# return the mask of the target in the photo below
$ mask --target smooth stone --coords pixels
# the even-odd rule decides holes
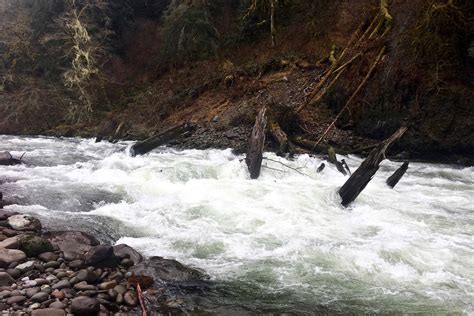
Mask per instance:
[[[11,296],[11,297],[7,299],[6,303],[9,305],[16,304],[20,305],[24,303],[27,299],[25,296],[21,295],[17,295],[15,296]]]
[[[74,285],[80,282],[80,281],[77,277],[73,277],[69,280],[72,286],[73,285]]]
[[[63,309],[66,307],[65,304],[59,301],[56,301],[52,303],[49,306],[50,308]]]
[[[56,269],[52,268],[48,268],[44,270],[46,271],[44,272],[51,273]]]
[[[122,259],[121,263],[120,263],[123,267],[128,268],[134,265],[135,264],[131,259],[125,258],[127,259]]]
[[[8,297],[11,296],[11,291],[7,290],[4,290],[0,292],[0,299],[3,299]]]
[[[95,299],[83,296],[81,296],[73,299],[71,305],[71,312],[76,316],[87,316],[96,315],[100,310],[100,303]]]
[[[69,276],[68,275],[66,272],[60,272],[56,274],[56,276],[58,279],[62,279]]]
[[[52,244],[46,239],[42,237],[31,235],[33,236],[28,236],[23,238],[20,243],[20,250],[24,251],[27,256],[30,257],[35,257],[41,254],[46,252],[50,252],[54,250]]]
[[[19,235],[5,239],[4,240],[0,242],[0,248],[14,249],[18,249],[21,239],[25,236],[21,235]]]
[[[74,285],[74,289],[79,291],[96,290],[96,287],[94,285],[86,284],[88,283],[84,281],[79,283],[78,283]]]
[[[111,300],[115,301],[116,297],[117,297],[118,293],[115,289],[109,289],[109,292],[108,290],[107,294],[110,298]]]
[[[66,316],[66,312],[62,309],[52,308],[45,308],[43,309],[38,309],[33,311],[31,315],[32,316]]]
[[[143,258],[141,254],[131,247],[125,244],[114,245],[113,249],[115,256],[120,258],[123,259],[128,259],[132,260],[134,264],[136,264],[140,263],[143,259]]]
[[[67,288],[70,288],[71,286],[70,282],[67,280],[62,280],[52,286],[52,289],[55,290],[59,290]]]
[[[30,305],[28,309],[30,310],[34,310],[40,308],[41,306],[41,304],[39,303],[35,303],[31,305]]]
[[[106,245],[97,245],[99,246],[94,246],[94,247],[87,251],[84,257],[85,259],[85,264],[90,265],[96,264],[102,261],[104,261],[114,256],[114,254],[113,247]]]
[[[3,229],[2,233],[6,236],[9,237],[13,237],[19,234],[19,232],[11,229]]]
[[[64,260],[69,261],[79,260],[83,257],[81,255],[75,252],[67,251],[66,250],[63,254]]]
[[[99,285],[99,289],[102,290],[106,290],[113,289],[116,285],[117,287],[117,283],[114,279],[113,281],[105,282],[104,282]]]
[[[24,273],[33,269],[35,264],[35,261],[27,261],[27,262],[17,265],[16,268],[17,269],[22,273]]]
[[[39,302],[40,303],[45,301],[49,298],[49,294],[44,292],[39,292],[31,297],[31,301],[35,302]]]
[[[12,263],[16,262],[20,262],[26,258],[26,254],[23,251],[11,249],[0,248],[0,268],[4,268],[9,267]]]
[[[62,252],[71,252],[75,253],[79,256],[90,249],[94,246],[99,245],[99,243],[97,239],[91,235],[82,232],[76,231],[61,231],[57,232],[51,232],[47,234],[47,238],[52,244],[57,246]],[[78,259],[77,257],[72,260]],[[66,256],[63,257],[66,259]]]
[[[53,275],[50,275],[46,277],[46,280],[49,282],[53,282],[59,279],[57,277]]]
[[[63,291],[55,290],[51,293],[51,296],[57,299],[62,300],[65,298],[65,295]]]
[[[40,292],[41,289],[38,287],[33,287],[35,288],[30,288],[26,290],[26,295],[29,299],[30,298],[39,292]]]
[[[32,280],[28,280],[24,282],[23,287],[26,288],[36,287],[38,285],[36,281]]]
[[[34,280],[37,284],[39,286],[41,286],[49,283],[46,279],[40,278],[38,278]]]
[[[97,295],[97,299],[101,299],[103,300],[110,301],[110,296],[109,298],[108,294],[104,293],[100,293]]]
[[[124,298],[124,302],[128,305],[132,307],[138,305],[138,299],[136,293],[132,292],[133,291],[129,291],[125,293]]]
[[[115,300],[117,304],[123,304],[124,300],[123,294],[119,293],[116,298],[116,300]]]
[[[118,285],[114,287],[114,290],[118,293],[123,295],[125,294],[127,290],[125,286],[121,285]]]
[[[15,282],[15,281],[11,276],[11,275],[6,272],[0,272],[0,286],[9,286]]]
[[[86,270],[80,270],[76,276],[79,280],[80,281],[85,281],[88,283],[93,283],[97,280],[98,276],[94,271]]]
[[[74,260],[69,263],[69,267],[72,269],[79,269],[83,267],[84,265],[84,261],[79,259],[78,260]]]
[[[14,216],[10,216],[7,220],[8,224],[12,229],[21,231],[28,230],[41,231],[42,226],[40,221],[36,218],[32,216],[26,215],[12,215]]]
[[[39,259],[44,262],[46,262],[57,261],[59,257],[58,255],[52,252],[45,252],[38,255],[38,259]]]
[[[118,271],[114,273],[109,276],[110,281],[111,280],[114,280],[118,282],[120,282],[123,278],[123,274],[120,272]]]
[[[50,261],[43,265],[46,268],[58,268],[60,265],[60,263],[56,261]]]
[[[20,277],[21,275],[21,271],[15,268],[11,269],[7,269],[6,271],[12,278],[16,279]]]

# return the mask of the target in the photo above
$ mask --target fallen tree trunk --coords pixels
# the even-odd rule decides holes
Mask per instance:
[[[159,146],[164,145],[176,139],[188,136],[197,128],[194,124],[186,123],[176,126],[172,127],[166,130],[143,141],[138,142],[134,144],[131,148],[131,155],[133,156],[146,154]]]
[[[401,167],[398,168],[386,181],[387,185],[391,187],[393,189],[406,172],[408,168],[409,164],[409,162],[404,162]]]
[[[0,152],[0,165],[15,165],[22,164],[22,163],[21,159],[17,159],[12,157],[12,155],[8,152]]]
[[[357,197],[371,180],[377,171],[381,162],[385,159],[385,153],[389,146],[403,135],[407,129],[406,127],[402,127],[393,134],[393,135],[381,143],[371,151],[369,155],[362,163],[359,167],[350,177],[340,189],[339,194],[342,199],[342,205],[346,206],[356,199]]]
[[[287,135],[281,128],[278,123],[274,122],[270,124],[270,126],[269,131],[272,137],[278,142],[279,146],[279,148],[277,154],[283,154],[288,152],[289,150],[289,143]]]
[[[266,109],[264,106],[260,111],[257,116],[256,121],[249,139],[248,143],[248,147],[245,160],[249,170],[251,179],[256,179],[260,176],[261,167],[263,156],[263,152],[265,140],[266,118]]]

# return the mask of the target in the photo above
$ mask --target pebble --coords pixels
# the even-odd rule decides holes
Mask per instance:
[[[104,282],[99,285],[99,289],[102,290],[106,290],[113,289],[116,285],[117,287],[117,283],[114,279],[113,281],[105,282]]]
[[[58,268],[60,265],[61,264],[57,261],[50,261],[44,264],[45,269],[46,268]]]
[[[100,306],[99,302],[95,299],[87,297],[82,296],[73,299],[71,305],[71,312],[76,316],[86,316],[95,315],[99,312],[100,308]]]
[[[109,291],[107,293],[111,300],[115,301],[116,297],[117,297],[118,293],[115,289],[109,289]]]
[[[114,289],[117,293],[122,294],[122,295],[126,293],[127,290],[125,286],[121,285],[118,285],[114,287]]]
[[[3,299],[10,296],[11,295],[11,291],[7,290],[4,290],[0,292],[0,299]]]
[[[45,301],[49,298],[49,294],[44,292],[39,292],[31,297],[31,301],[35,302],[39,302],[40,303]]]
[[[53,282],[59,279],[57,277],[53,275],[50,275],[46,277],[46,280],[49,282]]]
[[[127,259],[123,259],[121,262],[121,265],[126,268],[128,268],[134,265],[134,262],[130,259],[126,258]]]
[[[49,306],[50,308],[63,309],[66,307],[63,303],[59,301],[56,301],[52,303]]]
[[[38,278],[34,280],[37,284],[39,286],[41,286],[49,283],[46,279],[40,278]]]
[[[38,287],[33,287],[35,288],[30,288],[26,290],[26,295],[29,299],[30,298],[37,293],[40,292],[41,289]]]
[[[79,269],[84,266],[84,261],[82,260],[74,260],[69,263],[69,267],[73,269]]]
[[[87,282],[83,281],[74,285],[74,289],[75,289],[79,291],[96,290],[96,287],[92,285],[87,284]]]
[[[17,304],[20,305],[24,303],[27,299],[25,296],[21,296],[17,295],[19,296],[11,296],[11,297],[7,299],[6,303],[9,305]]]
[[[38,257],[41,261],[46,262],[57,261],[59,256],[56,254],[52,252],[47,252],[40,254]]]
[[[52,286],[52,288],[53,290],[58,289],[58,290],[66,288],[70,288],[71,286],[70,282],[67,280],[62,280]]]
[[[40,308],[41,306],[41,304],[39,303],[35,303],[29,306],[30,311],[31,310],[34,310]]]
[[[58,290],[54,290],[51,294],[51,296],[57,299],[62,300],[66,297],[65,296],[64,292]]]
[[[80,271],[79,271],[76,277],[77,277],[79,281],[85,281],[88,283],[92,283],[96,281],[98,277],[96,273],[92,271],[88,270],[82,270]]]
[[[117,304],[122,304],[124,301],[123,294],[119,293],[116,298],[116,300],[115,300]]]
[[[124,300],[126,304],[132,307],[138,305],[138,299],[136,293],[131,291],[128,291],[124,296]]]
[[[9,286],[14,283],[15,283],[15,281],[11,276],[11,275],[6,272],[0,272],[0,286]]]

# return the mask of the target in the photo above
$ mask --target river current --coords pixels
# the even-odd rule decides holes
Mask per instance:
[[[163,256],[203,270],[216,282],[225,285],[226,304],[239,306],[238,310],[251,314],[272,313],[304,314],[311,315],[317,312],[348,314],[366,313],[440,315],[449,314],[474,315],[474,169],[414,162],[394,190],[386,186],[385,180],[401,163],[384,161],[376,175],[356,201],[347,208],[341,206],[337,190],[348,179],[330,165],[320,173],[315,173],[322,159],[301,155],[290,161],[266,152],[261,178],[250,181],[243,157],[235,155],[229,150],[180,150],[160,148],[144,156],[132,157],[128,154],[129,142],[97,143],[90,139],[65,139],[0,136],[0,151],[10,151],[16,158],[24,154],[25,165],[0,166],[0,190],[11,203],[6,209],[24,213],[31,213],[41,218],[48,230],[77,229],[90,232],[111,243],[127,243],[147,255]],[[362,160],[354,156],[344,158],[354,171]]]

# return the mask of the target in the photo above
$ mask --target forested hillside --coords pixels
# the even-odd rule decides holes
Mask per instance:
[[[342,151],[364,153],[364,148],[389,135],[402,125],[407,125],[409,130],[394,150],[403,158],[423,158],[468,163],[474,154],[474,46],[473,2],[465,0],[376,0],[347,1],[343,0],[134,0],[5,0],[0,2],[0,134],[38,134],[126,139],[144,138],[158,131],[186,122],[196,122],[198,130],[180,145],[194,148],[229,147],[242,151],[258,110],[265,105],[268,109],[272,127],[280,129],[296,144],[288,150],[295,152],[309,142],[331,145]],[[278,143],[268,136],[268,148],[278,149]]]

